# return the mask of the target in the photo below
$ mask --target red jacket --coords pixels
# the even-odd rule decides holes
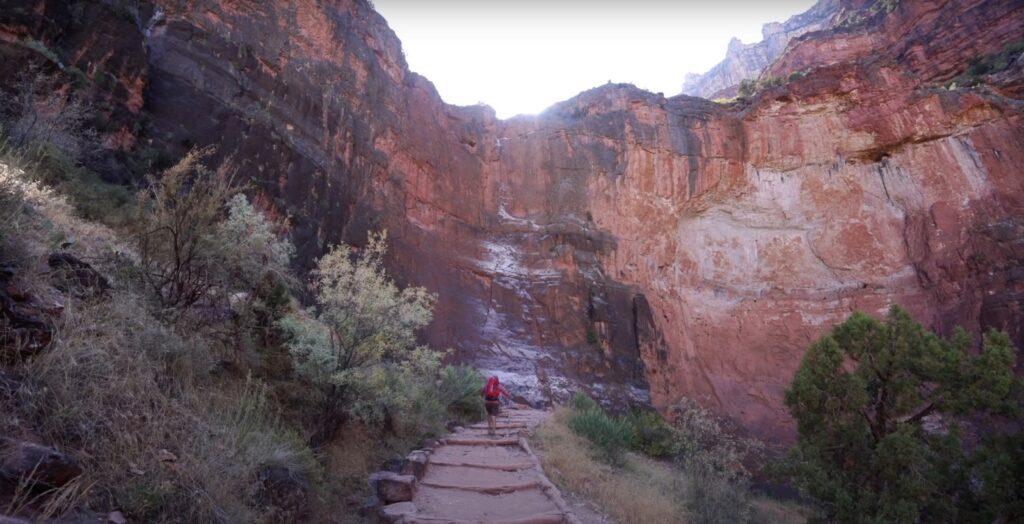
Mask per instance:
[[[486,401],[497,402],[500,398],[502,396],[510,398],[510,395],[504,387],[499,384],[498,387],[499,397],[491,399],[486,396],[486,391],[487,387],[486,385],[481,389],[480,394]]]

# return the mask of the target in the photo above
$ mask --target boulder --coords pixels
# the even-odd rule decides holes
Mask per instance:
[[[59,313],[62,307],[59,303],[46,304],[34,294],[16,282],[14,268],[4,265],[0,270],[0,360],[6,359],[23,358],[37,353],[47,348],[52,340],[54,328],[49,315]]]
[[[89,264],[81,260],[71,253],[63,252],[54,252],[49,255],[47,261],[51,271],[51,281],[56,288],[81,298],[103,295],[110,287],[109,281]]]
[[[24,441],[5,438],[0,440],[0,475],[10,480],[17,480],[31,477],[33,485],[45,487],[62,487],[82,474],[82,469],[74,459],[50,447]]]
[[[405,460],[401,472],[404,475],[412,475],[418,480],[422,479],[426,471],[428,460],[429,462],[429,453],[424,450],[415,450],[408,455]]]
[[[258,473],[257,478],[259,483],[257,496],[261,504],[271,509],[271,513],[278,519],[284,521],[294,521],[303,519],[310,512],[309,501],[310,487],[308,481],[301,475],[291,469],[281,465],[269,465],[263,467]]]
[[[411,502],[400,502],[381,507],[378,512],[378,516],[381,522],[390,523],[398,523],[403,521],[405,517],[415,514],[417,510],[416,506]]]
[[[412,500],[415,494],[417,478],[412,475],[402,475],[391,472],[381,471],[370,475],[370,482],[372,490],[384,505],[400,502],[407,502]]]

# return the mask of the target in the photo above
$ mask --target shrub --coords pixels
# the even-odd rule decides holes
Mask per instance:
[[[277,238],[265,216],[252,207],[243,195],[235,195],[228,201],[234,192],[222,174],[210,172],[200,161],[209,154],[209,150],[193,150],[174,166],[163,173],[160,179],[150,179],[151,195],[139,194],[135,238],[140,260],[142,278],[169,313],[176,314],[202,301],[213,302],[226,300],[230,292],[255,292],[268,278],[279,281],[288,279],[288,264],[294,250],[289,242]],[[228,217],[222,214],[226,204]]]
[[[602,410],[598,408],[574,412],[568,419],[568,426],[576,433],[584,437],[595,445],[602,458],[610,463],[618,465],[623,463],[623,452],[629,448],[631,444],[632,432],[630,426],[623,420],[609,416]]]
[[[689,522],[697,524],[728,524],[752,521],[753,516],[748,485],[744,480],[731,479],[719,472],[699,463],[691,463],[683,468],[691,481],[686,483],[686,496],[691,513]]]
[[[214,241],[223,248],[221,258],[234,289],[253,289],[263,278],[270,277],[277,281],[290,281],[289,265],[295,251],[291,243],[285,240],[281,240],[273,230],[273,225],[262,213],[252,206],[243,194],[235,194],[228,203],[228,218],[217,225],[214,234]]]
[[[319,446],[330,440],[355,407],[357,413],[374,421],[381,412],[372,408],[378,396],[386,399],[394,393],[380,390],[394,383],[381,375],[381,364],[398,364],[407,359],[416,345],[415,332],[431,321],[434,298],[423,288],[400,289],[389,279],[383,266],[383,258],[386,252],[386,234],[373,234],[366,248],[357,254],[350,247],[343,245],[335,247],[319,261],[314,276],[317,310],[285,317],[279,324],[285,334],[298,373],[319,390],[318,405],[320,428],[310,441]],[[421,351],[417,356],[425,357]]]
[[[673,420],[677,441],[675,448],[677,461],[688,467],[695,467],[708,472],[716,472],[730,480],[740,480],[750,476],[744,464],[758,458],[763,446],[759,441],[741,437],[708,410],[692,400],[684,398],[671,408],[669,417]]]
[[[409,445],[425,436],[435,436],[440,434],[445,416],[445,404],[437,393],[437,378],[440,367],[441,354],[428,348],[418,347],[410,351],[396,362],[383,362],[366,370],[347,384],[351,398],[347,411],[364,423],[384,430]]]
[[[276,466],[285,468],[292,476],[310,481],[318,479],[321,475],[320,466],[312,452],[305,444],[298,434],[285,427],[277,417],[270,413],[267,403],[267,386],[248,377],[230,417],[221,428],[235,455],[232,459],[244,461],[244,469],[252,473],[265,466]]]
[[[678,435],[674,428],[658,413],[650,411],[635,411],[627,415],[624,420],[631,427],[633,446],[635,450],[655,458],[671,458],[677,455],[679,451]]]
[[[738,95],[741,97],[748,97],[752,95],[756,92],[757,86],[757,81],[750,79],[744,79],[740,81],[738,88]]]
[[[224,177],[216,176],[199,163],[210,151],[193,150],[180,160],[176,165],[164,172],[160,179],[150,179],[151,194],[140,193],[137,216],[136,246],[140,259],[143,279],[159,299],[163,307],[172,310],[186,309],[203,299],[219,282],[217,273],[220,269],[214,254],[218,248],[215,241],[221,209],[232,191]]]
[[[759,81],[759,86],[764,89],[776,87],[783,84],[784,82],[783,78],[768,76]]]
[[[599,405],[589,396],[586,394],[581,392],[577,392],[570,398],[570,407],[576,411],[585,411],[597,409],[600,409]]]
[[[461,365],[457,366],[446,366],[441,372],[441,380],[439,390],[439,397],[444,399],[448,412],[464,422],[475,422],[481,420],[484,415],[484,404],[480,394],[485,384],[485,379],[481,373],[471,366]]]

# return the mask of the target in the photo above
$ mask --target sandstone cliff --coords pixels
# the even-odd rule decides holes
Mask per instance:
[[[681,88],[683,94],[711,99],[736,97],[738,85],[744,80],[754,80],[785,51],[790,41],[804,34],[829,28],[840,19],[840,0],[820,0],[807,11],[791,18],[783,23],[776,22],[765,24],[762,28],[762,41],[750,44],[744,44],[738,39],[734,38],[730,41],[725,59],[708,71],[702,74],[688,73]]]
[[[999,52],[1020,35],[1024,6],[1014,0],[906,1],[836,30],[804,34],[769,68],[775,77],[802,70],[807,76],[726,107],[688,96],[665,98],[620,84],[588,91],[537,116],[499,121],[487,107],[448,107],[427,80],[407,70],[398,39],[367,3],[358,0],[275,2],[168,0],[126,15],[96,3],[87,10],[111,24],[103,37],[75,20],[64,1],[13,2],[25,10],[0,9],[3,52],[35,57],[29,37],[94,80],[99,71],[116,70],[116,86],[93,86],[117,116],[143,110],[151,124],[131,137],[180,153],[194,145],[218,144],[218,154],[254,183],[264,206],[292,219],[292,235],[306,266],[332,242],[363,243],[368,230],[387,228],[392,239],[391,266],[404,283],[426,286],[440,296],[436,320],[424,336],[437,346],[454,346],[458,358],[501,373],[532,400],[545,401],[582,386],[604,399],[666,406],[685,394],[716,408],[761,435],[785,438],[793,432],[780,401],[807,344],[855,308],[877,313],[893,302],[907,306],[923,322],[945,332],[958,323],[976,333],[991,326],[1009,330],[1019,345],[1024,341],[1021,320],[1024,193],[1018,167],[1024,163],[1020,61],[980,88],[947,90],[943,84],[966,68],[971,59]],[[847,1],[846,13],[866,8]]]

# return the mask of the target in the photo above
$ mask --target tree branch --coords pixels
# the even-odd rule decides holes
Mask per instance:
[[[936,407],[935,403],[930,403],[915,414],[901,420],[902,423],[917,423],[926,416],[934,411]]]

